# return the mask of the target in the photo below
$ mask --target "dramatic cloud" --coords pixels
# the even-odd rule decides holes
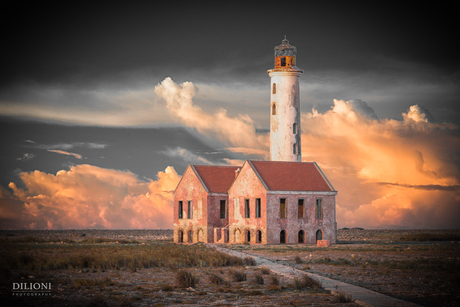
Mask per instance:
[[[24,153],[22,157],[16,159],[16,160],[25,161],[29,160],[35,157],[35,155],[31,153]]]
[[[95,143],[87,142],[89,143],[81,142],[76,142],[72,143],[62,143],[47,145],[40,145],[36,146],[37,148],[50,150],[51,149],[63,150],[67,150],[78,147],[93,149],[103,149],[107,147],[107,145],[105,144]]]
[[[365,102],[334,100],[334,105],[331,110],[321,114],[314,110],[302,115],[302,127],[303,161],[318,161],[339,193],[337,199],[337,218],[339,227],[350,226],[377,227],[437,227],[441,228],[458,227],[460,195],[460,174],[459,170],[460,140],[458,127],[451,124],[437,124],[429,122],[430,114],[421,107],[414,105],[403,116],[403,121],[383,119],[378,120],[373,111]]]
[[[217,112],[213,113],[206,112],[200,107],[194,104],[193,99],[197,92],[197,88],[190,82],[185,82],[180,85],[176,84],[171,78],[167,78],[155,87],[155,93],[160,96],[166,101],[168,110],[178,119],[181,124],[194,129],[199,133],[213,140],[216,140],[222,144],[232,147],[238,147],[241,152],[247,151],[252,152],[256,149],[264,149],[268,148],[268,134],[257,134],[253,120],[249,116],[240,114],[236,117],[232,117],[227,114],[227,110],[221,108]]]
[[[180,147],[176,147],[178,148],[172,149],[168,148],[166,151],[162,152],[164,154],[168,156],[176,157],[180,158],[188,164],[206,164],[210,165],[213,163],[208,160],[186,149]]]
[[[64,151],[62,150],[54,150],[50,149],[49,151],[48,149],[48,152],[52,152],[60,154],[65,155],[73,156],[78,159],[82,159],[82,156],[78,154]]]
[[[38,171],[20,173],[20,177],[26,188],[22,189],[11,182],[9,186],[13,193],[0,186],[0,229],[15,229],[19,228],[36,229],[98,228],[136,229],[143,228],[172,228],[172,193],[180,178],[172,167],[167,167],[164,172],[159,172],[157,180],[141,181],[132,172],[100,168],[90,165],[80,165],[71,167],[68,171],[62,170],[55,175]]]

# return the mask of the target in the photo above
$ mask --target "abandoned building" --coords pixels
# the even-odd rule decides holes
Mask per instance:
[[[189,165],[174,192],[174,243],[189,243],[202,242],[214,243],[288,244],[325,242],[333,245],[337,239],[336,210],[335,197],[337,193],[316,162],[301,162],[299,79],[303,71],[296,67],[296,48],[291,46],[285,38],[280,46],[275,47],[275,68],[268,71],[271,79],[270,130],[270,161],[261,161],[247,160],[241,167],[229,166]]]

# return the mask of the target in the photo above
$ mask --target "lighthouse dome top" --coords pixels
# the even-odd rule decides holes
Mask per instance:
[[[296,51],[297,53],[296,47],[289,44],[289,42],[286,38],[282,40],[282,44],[274,48],[275,52],[275,57],[280,56],[296,56]]]

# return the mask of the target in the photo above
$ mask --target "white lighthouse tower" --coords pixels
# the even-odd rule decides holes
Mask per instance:
[[[271,79],[270,137],[270,161],[282,161],[301,162],[300,106],[299,91],[299,80],[303,71],[295,66],[296,62],[296,48],[290,45],[286,37],[279,46],[275,47],[275,68],[267,71]]]

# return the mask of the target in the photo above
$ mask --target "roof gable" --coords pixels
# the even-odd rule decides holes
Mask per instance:
[[[263,183],[269,190],[284,191],[334,191],[334,189],[315,162],[291,162],[269,161],[249,161]]]
[[[235,171],[241,167],[233,166],[216,166],[192,165],[195,171],[208,192],[213,193],[227,193],[227,192],[235,179]]]

